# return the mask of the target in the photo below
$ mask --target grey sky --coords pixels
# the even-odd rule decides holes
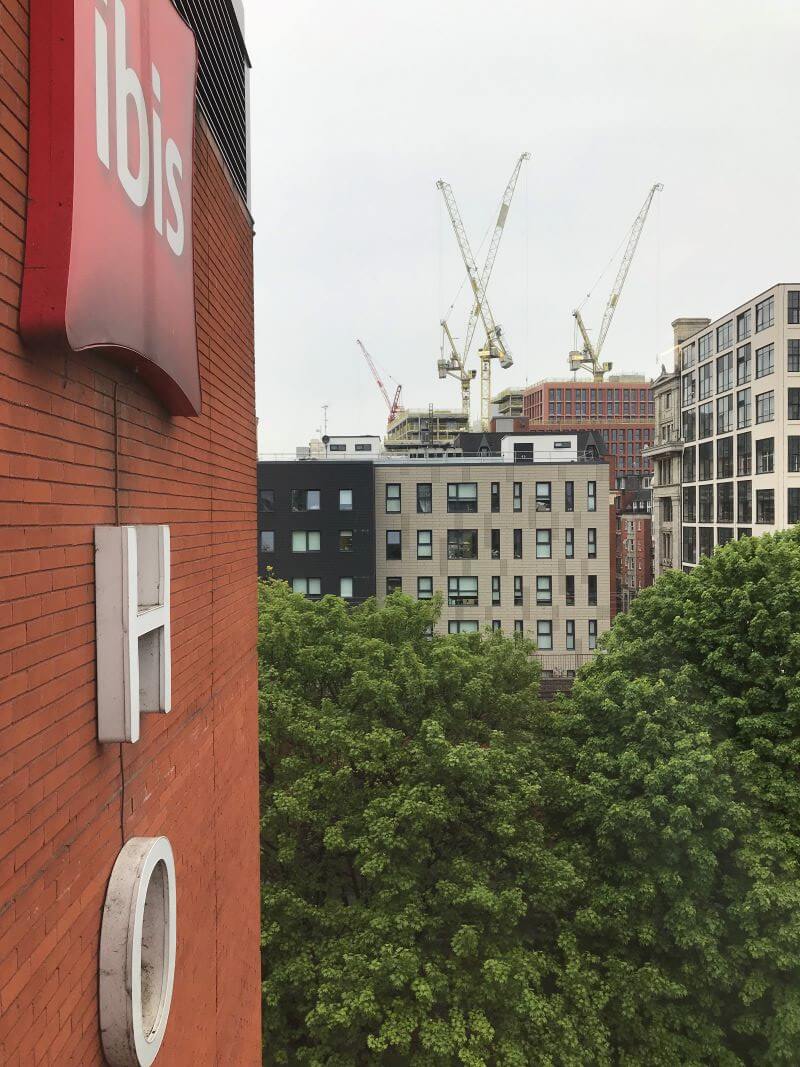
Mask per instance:
[[[458,0],[294,0],[287,4],[245,0],[253,76],[253,205],[256,222],[257,394],[261,452],[290,452],[316,434],[327,401],[330,433],[384,432],[387,411],[354,341],[361,336],[382,369],[402,383],[407,407],[458,406],[458,384],[436,377],[441,319],[460,286],[464,271],[435,180],[450,180],[475,248],[493,218],[517,156],[527,148],[533,157],[520,183],[489,292],[495,316],[503,325],[516,361],[511,371],[494,370],[493,390],[564,374],[574,332],[571,314],[620,245],[653,181],[666,185],[651,213],[604,354],[618,370],[652,374],[671,340],[670,321],[678,315],[717,315],[777,281],[797,281],[800,240],[797,49],[800,7],[792,0],[530,2]],[[585,312],[590,327],[598,328],[616,264],[604,276]],[[462,335],[469,307],[464,292],[450,319],[453,332]]]

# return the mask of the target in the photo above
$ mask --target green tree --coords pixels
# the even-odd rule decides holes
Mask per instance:
[[[617,1063],[659,1065],[800,1064],[800,536],[796,530],[727,545],[689,575],[673,572],[642,594],[605,640],[604,653],[580,675],[571,700],[553,709],[543,737],[554,772],[546,781],[547,825],[555,836],[581,844],[585,897],[570,926],[576,945],[601,960],[599,974],[609,997],[603,1013]]]
[[[293,594],[282,582],[261,585],[261,687],[264,812],[262,820],[264,1021],[265,1063],[351,1067],[362,1064],[417,1065],[509,1065],[606,1062],[605,1032],[599,1020],[604,998],[591,961],[583,960],[560,918],[580,889],[568,847],[548,839],[542,820],[542,763],[533,721],[540,712],[537,668],[526,643],[493,635],[426,637],[440,607],[393,595],[379,608],[372,602],[351,611],[335,596],[313,603]]]

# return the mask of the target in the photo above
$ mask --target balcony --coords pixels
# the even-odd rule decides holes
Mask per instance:
[[[655,459],[665,457],[682,451],[684,442],[682,438],[678,437],[672,437],[665,440],[655,442],[649,446],[642,449],[642,454],[644,458]]]

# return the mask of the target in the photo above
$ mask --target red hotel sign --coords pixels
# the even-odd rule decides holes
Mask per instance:
[[[99,350],[135,367],[173,414],[192,415],[201,412],[195,314],[192,240],[192,187],[194,108],[197,56],[194,36],[168,0],[31,0],[31,128],[28,224],[20,328],[28,344],[67,344],[72,351]]]

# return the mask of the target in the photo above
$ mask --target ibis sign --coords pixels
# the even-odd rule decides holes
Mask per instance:
[[[200,413],[200,388],[196,332],[192,235],[192,191],[194,108],[197,56],[194,37],[169,0],[33,0],[31,7],[31,93],[29,203],[20,328],[29,345],[65,345],[73,351],[97,350],[134,367],[172,414],[193,415]]]

